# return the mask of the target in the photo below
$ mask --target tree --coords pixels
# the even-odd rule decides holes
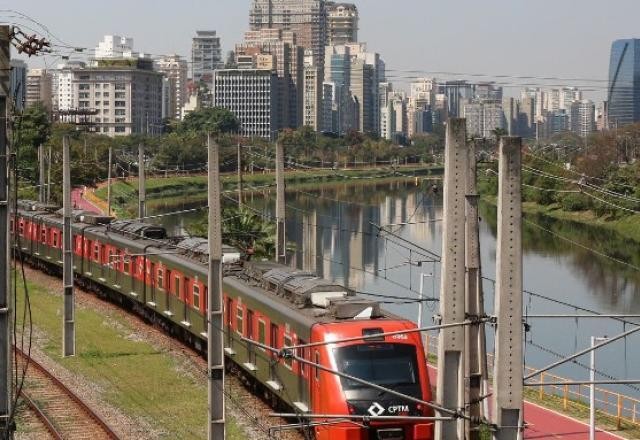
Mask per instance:
[[[233,132],[238,130],[240,125],[235,115],[226,109],[218,107],[207,108],[192,112],[187,115],[177,129],[177,133],[198,133],[211,132],[220,134]]]
[[[40,104],[36,104],[25,109],[21,116],[18,117],[13,126],[14,133],[13,140],[16,145],[18,167],[23,170],[22,176],[32,180],[36,178],[37,172],[37,153],[38,147],[46,142],[51,133],[51,124],[49,120],[49,115],[44,107]]]

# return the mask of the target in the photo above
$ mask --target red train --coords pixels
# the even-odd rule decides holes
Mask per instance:
[[[237,262],[237,252],[227,247],[224,283],[225,305],[225,351],[228,365],[276,407],[295,414],[298,420],[311,423],[310,430],[318,440],[429,440],[433,439],[432,409],[419,401],[430,402],[432,397],[420,333],[412,332],[367,338],[373,335],[413,330],[416,324],[380,309],[379,304],[354,295],[349,289],[318,277],[270,262]],[[202,351],[206,350],[207,242],[200,239],[181,240],[168,238],[163,227],[133,222],[119,221],[76,211],[73,227],[74,239],[74,262],[77,282],[138,312]],[[21,252],[34,264],[51,271],[60,271],[62,218],[52,209],[32,202],[21,202],[12,230],[19,235]],[[409,400],[336,374],[333,370],[415,398]],[[348,416],[349,420],[329,416]],[[300,349],[286,350],[301,345]]]

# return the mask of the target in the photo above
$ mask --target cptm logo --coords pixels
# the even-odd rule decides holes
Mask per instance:
[[[368,408],[368,412],[371,416],[375,417],[379,417],[385,412],[385,408],[377,402],[375,402]]]

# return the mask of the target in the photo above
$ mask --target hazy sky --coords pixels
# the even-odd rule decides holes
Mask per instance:
[[[640,37],[640,1],[636,0],[405,0],[360,0],[355,2],[360,10],[360,41],[367,41],[370,50],[379,52],[387,63],[389,80],[395,82],[428,72],[453,72],[497,75],[607,79],[610,43],[617,38]],[[75,46],[94,47],[105,33],[133,36],[136,50],[156,54],[175,52],[186,56],[190,54],[190,39],[196,29],[213,29],[219,31],[225,51],[233,48],[248,27],[249,0],[126,0],[110,0],[106,2],[87,0],[32,0],[24,2],[0,0],[0,21],[18,23],[37,28],[34,24],[5,10],[18,9],[45,25],[59,38]],[[497,80],[511,84],[542,81],[504,78]],[[594,99],[604,96],[605,83],[597,83]],[[577,80],[550,82],[582,85],[587,83]],[[438,78],[454,78],[450,75],[437,74]],[[56,63],[54,56],[49,56],[48,64]],[[517,94],[517,89],[510,88],[510,94]],[[479,77],[465,77],[475,81]]]

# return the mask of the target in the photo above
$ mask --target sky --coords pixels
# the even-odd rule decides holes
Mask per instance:
[[[388,78],[393,83],[405,83],[415,76],[432,76],[443,79],[468,79],[476,81],[494,78],[500,74],[508,77],[495,79],[504,84],[506,94],[517,95],[523,83],[541,84],[541,79],[522,80],[511,76],[524,76],[564,78],[547,83],[561,85],[591,86],[590,98],[598,100],[604,99],[611,43],[614,39],[640,37],[640,1],[636,0],[393,0],[355,0],[360,12],[360,41],[367,42],[369,50],[379,52],[387,64]],[[112,0],[105,2],[86,0],[31,0],[27,2],[0,0],[0,21],[20,24],[40,31],[39,26],[7,10],[15,9],[43,24],[58,38],[74,46],[94,48],[105,33],[132,36],[136,51],[154,54],[176,53],[189,57],[191,38],[197,30],[216,30],[221,37],[224,51],[232,49],[248,28],[248,15],[250,0]],[[29,61],[35,66],[53,65],[60,60],[50,55],[43,59]],[[463,76],[431,72],[467,73]],[[468,76],[487,73],[488,77]]]

